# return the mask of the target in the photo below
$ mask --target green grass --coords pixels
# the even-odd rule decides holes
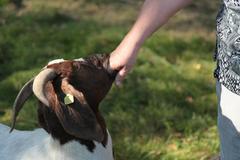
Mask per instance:
[[[215,92],[215,81],[212,75],[215,64],[212,58],[215,44],[214,21],[218,2],[211,2],[204,0],[200,2],[195,2],[177,15],[166,25],[145,43],[140,52],[137,63],[133,71],[126,79],[122,88],[113,87],[108,95],[101,105],[101,110],[106,120],[113,139],[117,160],[134,160],[138,159],[145,160],[206,160],[219,152],[219,146],[216,123],[217,108]],[[25,8],[18,11],[13,10],[10,4],[1,9],[0,28],[0,122],[9,125],[11,121],[11,108],[16,95],[26,81],[38,73],[40,69],[50,60],[58,58],[73,59],[96,53],[110,53],[117,45],[127,32],[136,17],[141,1],[127,3],[123,1],[117,2],[109,0],[90,1],[76,0],[65,1],[61,0],[52,1],[25,0]],[[33,97],[24,107],[19,116],[17,124],[17,129],[32,129],[38,127],[36,115],[36,101]]]

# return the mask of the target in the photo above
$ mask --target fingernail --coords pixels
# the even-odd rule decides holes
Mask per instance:
[[[119,81],[116,81],[116,85],[119,87],[123,86],[121,85],[123,84]]]

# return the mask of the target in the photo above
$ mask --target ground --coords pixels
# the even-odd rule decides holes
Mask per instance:
[[[105,118],[112,136],[117,160],[205,160],[219,153],[219,144],[216,124],[217,108],[215,90],[215,80],[212,73],[215,67],[213,56],[215,44],[215,19],[219,2],[203,0],[194,2],[175,16],[162,28],[149,39],[141,48],[137,63],[133,71],[125,81],[122,89],[114,86],[101,105],[101,110]],[[15,10],[12,5],[4,4],[0,11],[0,122],[9,125],[11,121],[11,113],[12,105],[17,94],[25,82],[38,73],[43,66],[50,60],[58,58],[70,59],[82,57],[95,53],[111,53],[130,28],[134,21],[140,8],[142,1],[85,0],[41,0],[25,0],[23,9]],[[36,115],[36,99],[32,98],[23,108],[17,122],[17,128],[30,130],[38,126]]]

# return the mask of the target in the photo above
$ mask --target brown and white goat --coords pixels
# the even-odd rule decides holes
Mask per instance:
[[[109,55],[94,55],[82,60],[65,60],[47,65],[37,76],[26,83],[19,93],[15,101],[14,106],[13,122],[11,131],[11,135],[6,131],[10,128],[4,125],[0,125],[0,159],[3,160],[86,160],[113,160],[112,143],[111,137],[107,130],[104,119],[100,113],[98,108],[99,104],[107,94],[115,78],[116,71],[110,69],[109,64]],[[44,129],[37,129],[33,131],[22,131],[14,130],[17,115],[23,106],[25,102],[33,93],[39,99],[38,114],[38,119],[40,126]],[[63,103],[66,95],[72,95],[75,99],[69,104]]]

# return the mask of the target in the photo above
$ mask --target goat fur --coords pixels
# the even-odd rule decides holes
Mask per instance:
[[[108,132],[108,142],[105,148],[101,143],[95,142],[94,143],[96,147],[93,152],[89,152],[89,151],[85,145],[83,145],[77,141],[70,141],[63,145],[61,145],[59,141],[51,136],[44,130],[39,128],[32,131],[24,131],[14,130],[10,135],[9,133],[10,127],[0,124],[0,160],[113,160],[112,147],[112,142],[110,134]]]
[[[98,106],[109,90],[117,72],[112,70],[109,67],[109,56],[105,55],[96,55],[83,59],[78,59],[71,61],[66,61],[62,59],[52,61],[42,69],[52,68],[58,77],[46,82],[42,89],[44,93],[39,95],[46,95],[47,104],[42,102],[42,98],[40,98],[34,93],[39,100],[38,113],[38,119],[39,123],[42,128],[36,129],[32,131],[24,131],[14,130],[9,134],[10,127],[0,124],[0,160],[113,160],[112,141],[111,137],[108,131],[107,131],[105,122],[98,109]],[[27,87],[21,90],[15,102],[12,130],[14,127],[16,118],[24,103],[32,93],[27,92],[31,90],[32,84],[35,80],[33,79],[27,83],[26,82]],[[63,102],[64,95],[68,93],[74,94],[74,104],[66,105]],[[22,93],[22,90],[26,92],[28,93]],[[18,99],[24,98],[24,100],[20,100]]]

